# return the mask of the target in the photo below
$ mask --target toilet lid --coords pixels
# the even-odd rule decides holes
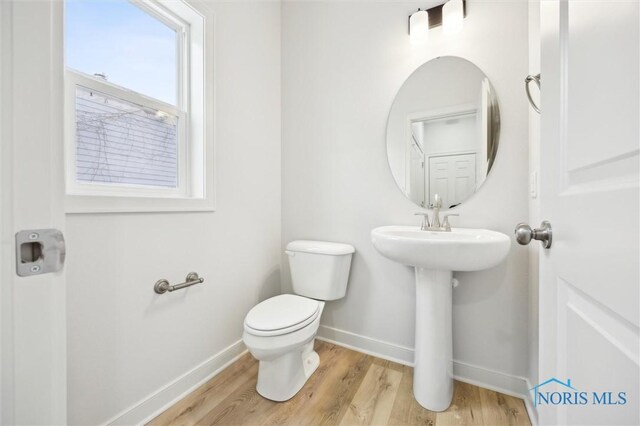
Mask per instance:
[[[298,324],[304,325],[305,321],[316,315],[319,309],[319,302],[315,300],[295,295],[285,294],[270,298],[260,303],[251,309],[247,315],[245,321],[245,325],[253,330],[264,331],[272,331],[289,328]]]

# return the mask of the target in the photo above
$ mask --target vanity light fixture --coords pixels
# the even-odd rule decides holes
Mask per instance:
[[[429,13],[425,10],[418,9],[418,11],[413,13],[409,17],[409,29],[410,43],[413,45],[422,45],[426,43],[428,39],[429,21]]]
[[[425,10],[420,9],[409,16],[409,29],[410,43],[413,45],[424,45],[428,39],[428,30],[442,25],[444,34],[449,35],[457,33],[461,31],[463,26],[463,20],[466,15],[466,0],[449,0],[441,4]]]
[[[446,35],[452,35],[460,32],[463,28],[464,10],[463,0],[448,0],[443,6],[442,12],[443,32]]]

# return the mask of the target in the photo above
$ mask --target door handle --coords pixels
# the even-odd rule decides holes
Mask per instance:
[[[522,245],[528,245],[532,239],[539,240],[545,249],[549,249],[552,244],[552,230],[550,222],[544,220],[541,224],[540,228],[533,229],[527,224],[521,223],[516,226],[515,231],[516,241]]]

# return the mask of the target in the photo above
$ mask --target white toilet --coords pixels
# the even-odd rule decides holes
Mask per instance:
[[[325,301],[340,299],[345,296],[352,255],[355,250],[351,245],[338,243],[303,240],[290,242],[284,252],[288,255],[294,294],[285,294],[273,297],[262,302],[251,309],[245,318],[243,340],[249,351],[259,362],[257,389],[258,393],[266,398],[276,401],[284,401],[293,397],[317,368],[320,362],[318,354],[313,350],[314,343]]]

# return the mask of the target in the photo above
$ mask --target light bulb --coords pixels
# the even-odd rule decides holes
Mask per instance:
[[[419,9],[418,11],[409,16],[409,25],[410,43],[413,45],[421,45],[426,43],[428,39],[429,23],[429,19],[428,12]]]
[[[444,4],[443,9],[443,30],[444,34],[449,35],[455,34],[461,31],[463,27],[463,0],[450,0]]]

